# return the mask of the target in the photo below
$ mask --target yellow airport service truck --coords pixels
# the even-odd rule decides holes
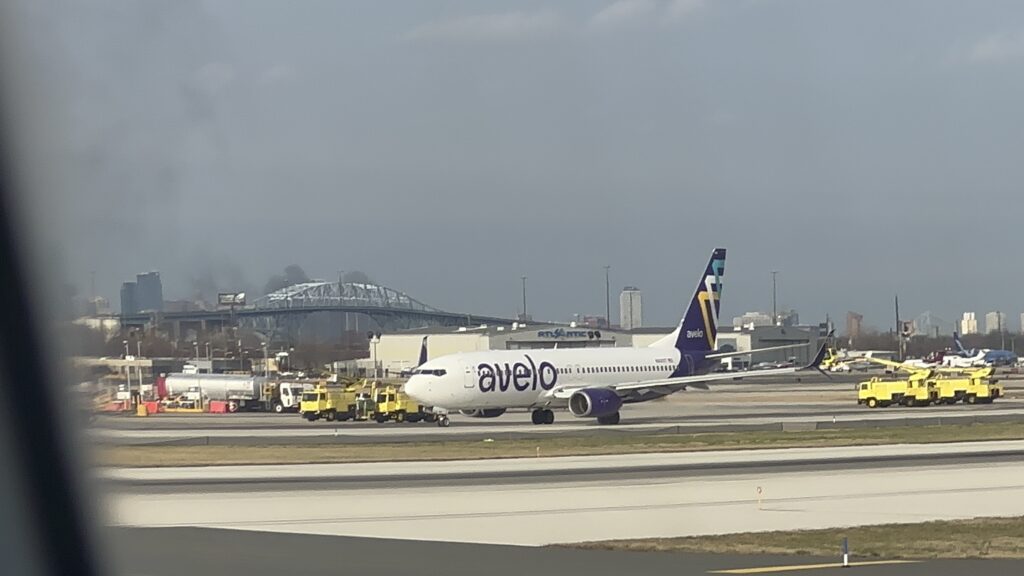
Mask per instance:
[[[391,420],[398,422],[414,422],[425,421],[432,422],[435,416],[432,412],[413,400],[399,388],[391,386],[373,388],[376,407],[374,418],[379,424]]]
[[[895,404],[902,404],[903,398],[907,391],[907,382],[902,380],[894,381],[874,377],[858,384],[858,404],[864,404],[870,408],[885,407]]]
[[[322,418],[328,421],[356,419],[356,413],[358,391],[355,387],[328,386],[324,384],[319,384],[312,389],[303,393],[299,408],[300,415],[307,420],[312,422]]]
[[[348,386],[344,387],[321,385],[303,394],[299,410],[302,417],[311,422],[322,418],[328,421],[339,421],[353,420],[357,421],[374,420],[380,423],[389,421],[402,422],[433,422],[436,418],[432,411],[420,405],[407,396],[401,389],[393,386],[381,386],[373,381],[360,386]]]
[[[885,380],[878,377],[874,377],[867,381],[858,384],[858,404],[864,404],[870,408],[885,407],[893,405],[914,406],[928,406],[933,400],[933,392],[927,372],[913,374],[910,378],[898,380]]]
[[[954,404],[960,401],[970,404],[991,402],[1003,395],[1003,387],[990,377],[993,373],[993,368],[986,368],[961,376],[954,376],[922,370],[914,373],[906,380],[883,380],[877,377],[858,384],[858,404],[864,404],[871,408],[889,406],[895,404],[907,406],[927,406],[933,403],[940,404]]]
[[[990,403],[1003,395],[1003,388],[993,376],[994,368],[988,367],[970,373],[960,377],[949,377],[941,376],[934,379],[933,384],[935,391],[936,402],[940,404],[954,404],[961,401],[968,404],[983,403]]]

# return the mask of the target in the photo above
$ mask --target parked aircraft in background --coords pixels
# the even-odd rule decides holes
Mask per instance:
[[[966,349],[963,345],[958,334],[954,332],[953,337],[956,353],[947,355],[943,359],[943,364],[952,367],[1008,366],[1018,363],[1018,357],[1016,353],[1006,350],[982,349]]]

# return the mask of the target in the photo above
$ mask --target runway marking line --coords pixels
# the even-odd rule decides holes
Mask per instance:
[[[837,568],[843,565],[839,562],[830,562],[830,563],[776,566],[717,570],[709,571],[709,573],[718,574],[761,574],[790,571],[807,570],[830,568]],[[857,567],[879,565],[902,564],[916,563],[920,561],[908,560],[879,560],[875,561],[849,562],[849,567]]]

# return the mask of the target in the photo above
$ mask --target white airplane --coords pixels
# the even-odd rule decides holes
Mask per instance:
[[[574,416],[596,418],[599,424],[617,424],[620,420],[619,411],[623,404],[647,401],[693,387],[707,389],[706,382],[737,379],[735,373],[710,373],[724,357],[744,356],[756,352],[796,347],[787,345],[742,352],[719,352],[713,349],[716,338],[726,250],[720,247],[714,250],[685,314],[675,331],[648,347],[515,350],[497,350],[453,354],[428,361],[414,371],[405,387],[405,392],[424,405],[433,406],[440,415],[438,425],[449,425],[447,412],[455,410],[481,417],[497,417],[512,407],[531,409],[533,424],[551,424],[554,420],[553,408],[567,408]],[[826,340],[809,366],[771,369],[744,374],[744,379],[791,373],[819,366],[826,353]]]

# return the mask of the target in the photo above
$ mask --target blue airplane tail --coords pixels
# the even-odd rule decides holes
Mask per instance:
[[[651,345],[655,347],[671,345],[678,349],[693,352],[708,352],[714,349],[716,341],[726,253],[726,248],[716,248],[713,252],[696,288],[695,292],[679,325],[673,333]]]
[[[428,352],[427,345],[428,337],[424,336],[422,340],[420,353],[418,360],[417,367],[424,365],[427,361],[428,357]]]
[[[961,341],[958,333],[954,330],[953,335],[954,344],[957,352],[961,353],[965,353],[968,351],[964,347]]]

